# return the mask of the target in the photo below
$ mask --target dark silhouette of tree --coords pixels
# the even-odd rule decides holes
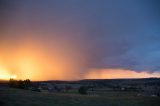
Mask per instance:
[[[18,83],[18,88],[23,89],[25,89],[25,84],[23,80],[19,80]]]
[[[25,81],[21,80],[17,81],[18,80],[10,79],[9,82],[9,86],[11,87],[23,89],[28,89],[31,85],[31,81],[29,79],[23,80]]]
[[[88,88],[84,86],[81,86],[78,90],[80,94],[84,95],[88,94],[87,93]]]
[[[26,89],[28,89],[31,85],[31,81],[28,79],[27,79],[23,81]]]
[[[17,80],[15,80],[11,78],[9,81],[9,86],[12,87],[17,87],[18,85]]]

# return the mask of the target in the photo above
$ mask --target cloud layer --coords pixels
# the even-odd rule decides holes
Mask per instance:
[[[37,67],[42,66],[39,68],[32,68],[30,75],[35,74],[41,76],[47,70],[54,73],[52,74],[48,74],[49,77],[43,79],[56,77],[53,70],[58,70],[60,74],[69,72],[68,78],[75,79],[83,78],[88,69],[102,69],[106,68],[119,69],[126,69],[139,72],[143,71],[152,72],[160,72],[160,38],[159,7],[156,5],[160,2],[143,0],[141,1],[137,0],[133,1],[129,0],[100,0],[66,0],[62,1],[56,0],[33,0],[16,0],[11,2],[1,1],[0,5],[4,5],[3,6],[0,12],[3,17],[0,21],[4,23],[0,25],[1,29],[0,42],[1,46],[0,47],[1,55],[0,62],[4,64],[10,63],[9,67],[13,70],[13,66],[17,66],[14,70],[24,74],[21,70],[26,68],[20,68],[20,62],[14,62],[18,65],[14,65],[11,61],[16,61],[26,55],[30,58],[35,58],[35,60],[30,59],[26,61],[31,61],[37,65],[31,64]],[[5,60],[9,57],[8,61]]]

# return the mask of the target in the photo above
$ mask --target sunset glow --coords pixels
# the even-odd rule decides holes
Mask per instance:
[[[160,73],[157,72],[149,73],[146,71],[137,72],[133,70],[127,70],[115,68],[107,69],[108,68],[104,69],[99,68],[95,69],[85,69],[83,65],[87,62],[83,60],[80,55],[74,55],[69,50],[68,55],[67,54],[60,51],[54,51],[51,55],[47,50],[40,48],[39,49],[38,43],[33,45],[38,46],[36,47],[30,45],[32,44],[28,44],[22,45],[17,48],[13,49],[11,54],[6,54],[9,53],[7,50],[3,49],[3,52],[0,53],[0,66],[1,64],[0,71],[0,79],[4,79],[7,80],[11,78],[18,79],[28,79],[28,78],[32,80],[70,80],[91,79],[106,79],[125,78],[141,78],[156,77],[160,77]],[[58,48],[63,50],[65,48]]]
[[[82,68],[78,67],[82,64],[82,61],[74,61],[74,59],[78,59],[80,57],[76,55],[76,57],[68,52],[69,55],[65,54],[65,51],[64,53],[59,50],[60,51],[52,50],[53,54],[50,53],[46,50],[42,48],[40,50],[39,46],[41,45],[35,47],[30,44],[26,44],[24,45],[20,45],[20,46],[13,49],[13,46],[7,48],[9,49],[4,49],[0,48],[0,49],[4,51],[0,53],[0,65],[6,68],[1,68],[0,77],[0,79],[5,79],[5,80],[10,78],[23,79],[40,80],[74,80],[83,78],[78,76],[79,74],[78,70]],[[12,53],[8,53],[10,52],[7,50],[12,50]],[[38,43],[34,43],[33,45],[38,45]],[[61,48],[60,48],[61,50],[63,49]]]
[[[17,0],[11,2],[5,1],[0,2],[1,8],[0,13],[2,17],[0,21],[0,79],[6,79],[13,78],[20,79],[43,80],[74,80],[89,79],[133,78],[160,77],[160,55],[159,24],[158,26],[159,17],[156,17],[155,10],[148,6],[153,3],[144,3],[137,1],[130,1],[126,0],[124,4],[121,0],[114,1],[106,0],[102,1],[96,0],[90,0],[86,2],[86,0],[73,0],[69,1],[49,0],[47,2],[42,0],[38,1],[26,0],[21,1]]]
[[[156,77],[160,77],[160,73],[148,73],[144,71],[145,72],[136,72],[131,70],[117,69],[94,69],[90,70],[83,74],[81,74],[81,76],[76,79],[75,77],[71,77],[70,79],[70,76],[78,75],[78,73],[72,74],[74,73],[68,72],[66,71],[67,67],[65,64],[66,63],[59,64],[61,63],[53,63],[54,65],[54,67],[52,67],[48,64],[51,64],[46,62],[40,61],[38,61],[38,56],[37,58],[33,57],[29,57],[19,58],[17,56],[17,60],[20,60],[14,62],[15,68],[18,70],[9,71],[7,71],[12,69],[10,68],[6,69],[1,67],[0,73],[0,79],[2,79],[7,80],[11,78],[18,79],[22,79],[29,78],[33,80],[52,80],[50,79],[57,80],[70,80],[89,79],[107,79],[126,78],[141,78]],[[43,71],[47,69],[50,69],[50,71]],[[71,75],[67,75],[67,73],[69,74]],[[14,73],[14,74],[12,73],[13,71]],[[6,65],[7,67],[7,64]]]
[[[145,72],[138,72],[130,70],[118,69],[95,69],[94,71],[94,69],[90,71],[86,74],[85,78],[88,79],[115,79],[119,78],[117,79],[121,78],[119,79],[128,78],[145,78],[154,77],[158,77],[158,78],[160,77],[160,73],[148,73],[144,71]]]
[[[4,69],[5,68],[0,68],[0,80],[9,80],[11,78],[16,79],[17,77],[17,75],[13,74],[9,71]]]

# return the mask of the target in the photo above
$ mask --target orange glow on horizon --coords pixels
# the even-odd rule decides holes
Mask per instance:
[[[156,77],[160,77],[160,73],[148,73],[144,71],[142,72],[136,72],[131,70],[119,69],[96,69],[94,70],[95,69],[91,70],[86,74],[85,78],[88,79],[116,79],[120,78],[118,79],[125,78],[143,78]]]
[[[160,77],[159,60],[160,62],[160,52],[159,48],[160,44],[159,39],[159,24],[158,11],[151,2],[126,1],[122,2],[120,0],[116,2],[101,0],[86,2],[76,0],[61,2],[63,1],[49,0],[45,1],[39,0],[33,2],[25,0],[15,0],[11,2],[0,0],[0,14],[1,12],[0,23],[0,80],[7,80],[11,78],[18,80],[22,80],[29,79],[33,81],[56,80],[65,80],[69,81],[73,80],[92,79],[107,79],[130,78],[139,78]],[[133,68],[140,70],[136,72]],[[112,67],[110,69],[105,67]]]
[[[0,66],[5,67],[6,68],[2,68],[0,67],[0,79],[4,79],[7,80],[11,78],[22,79],[29,79],[37,81],[38,80],[75,80],[80,79],[78,70],[79,68],[76,64],[81,65],[82,62],[81,61],[75,62],[74,59],[79,60],[77,55],[72,55],[73,52],[72,51],[68,51],[67,53],[63,50],[62,49],[64,48],[57,48],[60,50],[56,50],[50,51],[47,49],[46,49],[37,43],[33,44],[29,44],[17,46],[16,48],[9,47],[3,48],[5,47],[0,47],[0,50],[3,52],[0,52]]]
[[[0,68],[0,80],[9,80],[11,78],[16,79],[17,77],[17,75],[11,73],[5,69],[1,67]]]
[[[139,78],[156,77],[160,77],[160,73],[156,73],[138,72],[140,73],[131,70],[117,69],[98,69],[86,70],[85,66],[86,62],[86,61],[82,59],[86,56],[78,51],[78,50],[73,53],[72,48],[68,49],[69,47],[62,45],[57,49],[57,47],[54,48],[53,51],[48,51],[51,49],[47,49],[40,45],[33,44],[29,43],[31,44],[21,45],[15,48],[9,47],[5,47],[7,48],[0,47],[1,52],[0,53],[0,79],[4,79],[7,80],[11,78],[17,79],[21,79],[42,80],[70,80],[91,79],[103,79],[124,78]],[[65,47],[60,47],[63,46]],[[82,71],[85,70],[87,71]]]

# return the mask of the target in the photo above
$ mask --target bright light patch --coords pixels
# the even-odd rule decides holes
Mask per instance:
[[[17,75],[11,75],[10,78],[15,79],[17,78]]]
[[[16,79],[17,77],[17,75],[4,74],[0,74],[0,79],[3,80],[8,80],[12,78],[12,79]]]
[[[3,80],[9,80],[11,78],[16,79],[17,77],[17,75],[13,74],[5,68],[1,66],[0,67],[0,79]]]

